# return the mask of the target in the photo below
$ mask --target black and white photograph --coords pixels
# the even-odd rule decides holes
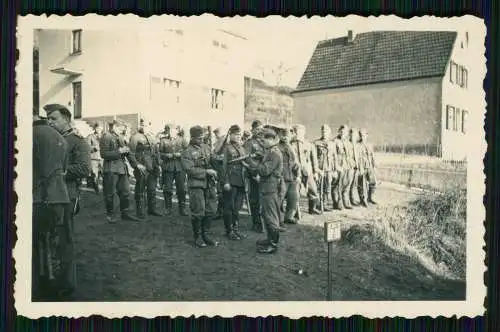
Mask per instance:
[[[483,126],[486,107],[483,83],[486,73],[484,22],[473,16],[448,18],[424,17],[405,19],[394,16],[369,17],[244,17],[222,18],[207,14],[196,17],[162,16],[143,18],[132,15],[107,16],[92,15],[80,16],[19,16],[17,35],[20,55],[16,70],[17,159],[15,189],[19,199],[16,210],[17,241],[14,251],[16,272],[15,303],[17,312],[28,317],[102,315],[108,317],[279,315],[291,317],[362,315],[366,317],[472,316],[484,314],[484,188],[483,158],[487,147]],[[31,121],[26,109],[33,109]]]

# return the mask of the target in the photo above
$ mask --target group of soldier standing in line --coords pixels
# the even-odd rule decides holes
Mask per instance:
[[[189,206],[195,247],[218,246],[218,241],[212,237],[210,230],[212,220],[223,218],[227,239],[238,240],[246,238],[239,228],[239,214],[244,202],[249,208],[253,231],[260,233],[267,232],[267,238],[257,241],[257,252],[271,254],[277,251],[281,231],[285,231],[285,224],[295,224],[300,220],[299,197],[307,194],[309,214],[320,214],[324,211],[350,209],[358,205],[367,207],[369,203],[374,204],[375,180],[373,151],[367,140],[367,132],[342,125],[334,139],[328,125],[321,126],[321,137],[313,142],[305,141],[305,128],[302,124],[292,127],[263,125],[259,120],[253,121],[251,132],[244,131],[237,125],[232,125],[224,136],[218,128],[213,138],[210,128],[195,125],[189,129],[189,142],[178,126],[166,125],[161,133],[155,135],[149,129],[149,124],[141,119],[136,134],[128,135],[128,126],[123,122],[115,120],[108,123],[108,131],[104,133],[98,124],[94,125],[94,132],[84,139],[71,125],[71,113],[62,104],[45,105],[48,119],[42,119],[34,111],[33,138],[33,176],[34,294],[41,296],[57,284],[58,296],[65,296],[74,292],[76,275],[73,257],[73,218],[79,212],[80,188],[83,179],[99,193],[99,176],[102,180],[107,222],[115,223],[115,195],[118,196],[121,220],[144,221],[150,216],[173,215],[173,195],[177,196],[179,216],[187,216],[185,196],[189,195]],[[135,216],[130,211],[130,168],[135,178]],[[163,192],[165,209],[162,213],[157,208],[156,191],[159,182]],[[357,190],[359,201],[354,198]]]

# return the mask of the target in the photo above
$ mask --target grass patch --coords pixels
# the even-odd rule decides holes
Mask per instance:
[[[447,278],[464,281],[466,277],[466,209],[467,203],[466,190],[457,188],[440,194],[434,193],[425,193],[414,199],[406,207],[398,206],[387,210],[376,217],[373,223],[364,225],[356,225],[346,232],[346,241],[366,244],[373,241],[372,246],[379,241],[398,251],[417,259],[430,270],[436,274]]]

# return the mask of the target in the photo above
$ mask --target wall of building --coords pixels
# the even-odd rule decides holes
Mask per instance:
[[[454,160],[466,158],[468,142],[469,125],[473,111],[476,114],[480,111],[474,108],[477,103],[473,96],[478,94],[477,87],[482,88],[482,83],[478,77],[477,72],[474,72],[474,68],[470,63],[476,59],[471,59],[468,50],[468,41],[464,32],[458,35],[449,61],[446,68],[446,73],[442,81],[442,132],[443,158]],[[461,85],[463,75],[461,70],[463,67],[467,72]],[[460,72],[457,78],[457,68]],[[446,111],[450,108],[450,112]]]
[[[347,124],[351,127],[363,127],[368,130],[369,138],[374,145],[429,145],[439,145],[441,138],[441,78],[430,78],[417,80],[379,84],[365,86],[328,90],[298,93],[294,94],[294,105],[293,122],[306,125],[308,139],[314,139],[320,135],[320,126],[324,123],[329,124],[335,133],[340,125]]]
[[[40,66],[40,106],[50,103],[60,103],[68,106],[72,109],[73,94],[72,87],[72,82],[82,82],[82,118],[100,115],[108,115],[137,112],[140,107],[141,99],[138,94],[140,83],[136,69],[138,61],[137,42],[137,33],[131,30],[118,29],[114,30],[82,30],[82,53],[71,56],[72,40],[72,30],[41,30],[39,34]],[[83,74],[75,77],[52,73],[51,68],[63,67],[83,72]]]
[[[183,29],[159,31],[155,34],[145,33],[142,43],[142,67],[144,71],[143,80],[147,82],[145,85],[148,98],[147,105],[144,115],[148,118],[157,120],[153,123],[154,130],[160,130],[163,122],[172,122],[186,127],[196,124],[228,127],[235,123],[243,124],[244,106],[244,68],[239,61],[241,56],[243,40],[220,31],[212,30],[202,31]],[[224,92],[218,99],[219,108],[212,107],[212,88]]]

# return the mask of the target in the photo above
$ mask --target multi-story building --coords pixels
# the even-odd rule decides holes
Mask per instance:
[[[402,150],[408,153],[424,153],[450,159],[466,159],[468,113],[474,111],[474,96],[481,87],[469,84],[470,78],[476,79],[470,71],[472,59],[468,50],[469,34],[450,31],[382,31],[362,33],[355,36],[350,30],[347,37],[326,40],[319,42],[294,93],[294,122],[305,123],[312,138],[318,136],[321,123],[329,124],[336,128],[344,123],[357,128],[363,127],[368,129],[372,144],[390,151]]]
[[[293,100],[291,93],[294,89],[284,86],[272,86],[267,84],[261,80],[249,77],[245,77],[245,125],[249,127],[251,122],[258,119],[264,123],[285,124],[290,125],[292,120]]]
[[[247,39],[229,31],[210,29],[203,31],[184,29],[170,29],[156,30],[135,28],[131,29],[88,30],[37,30],[35,38],[39,56],[38,74],[39,80],[39,107],[54,102],[65,104],[72,110],[75,120],[90,123],[97,121],[106,122],[114,118],[120,118],[129,122],[133,131],[137,126],[138,119],[142,117],[152,122],[153,130],[159,131],[166,122],[174,123],[186,127],[196,124],[229,126],[234,123],[244,124],[244,73],[247,66],[243,61]]]

